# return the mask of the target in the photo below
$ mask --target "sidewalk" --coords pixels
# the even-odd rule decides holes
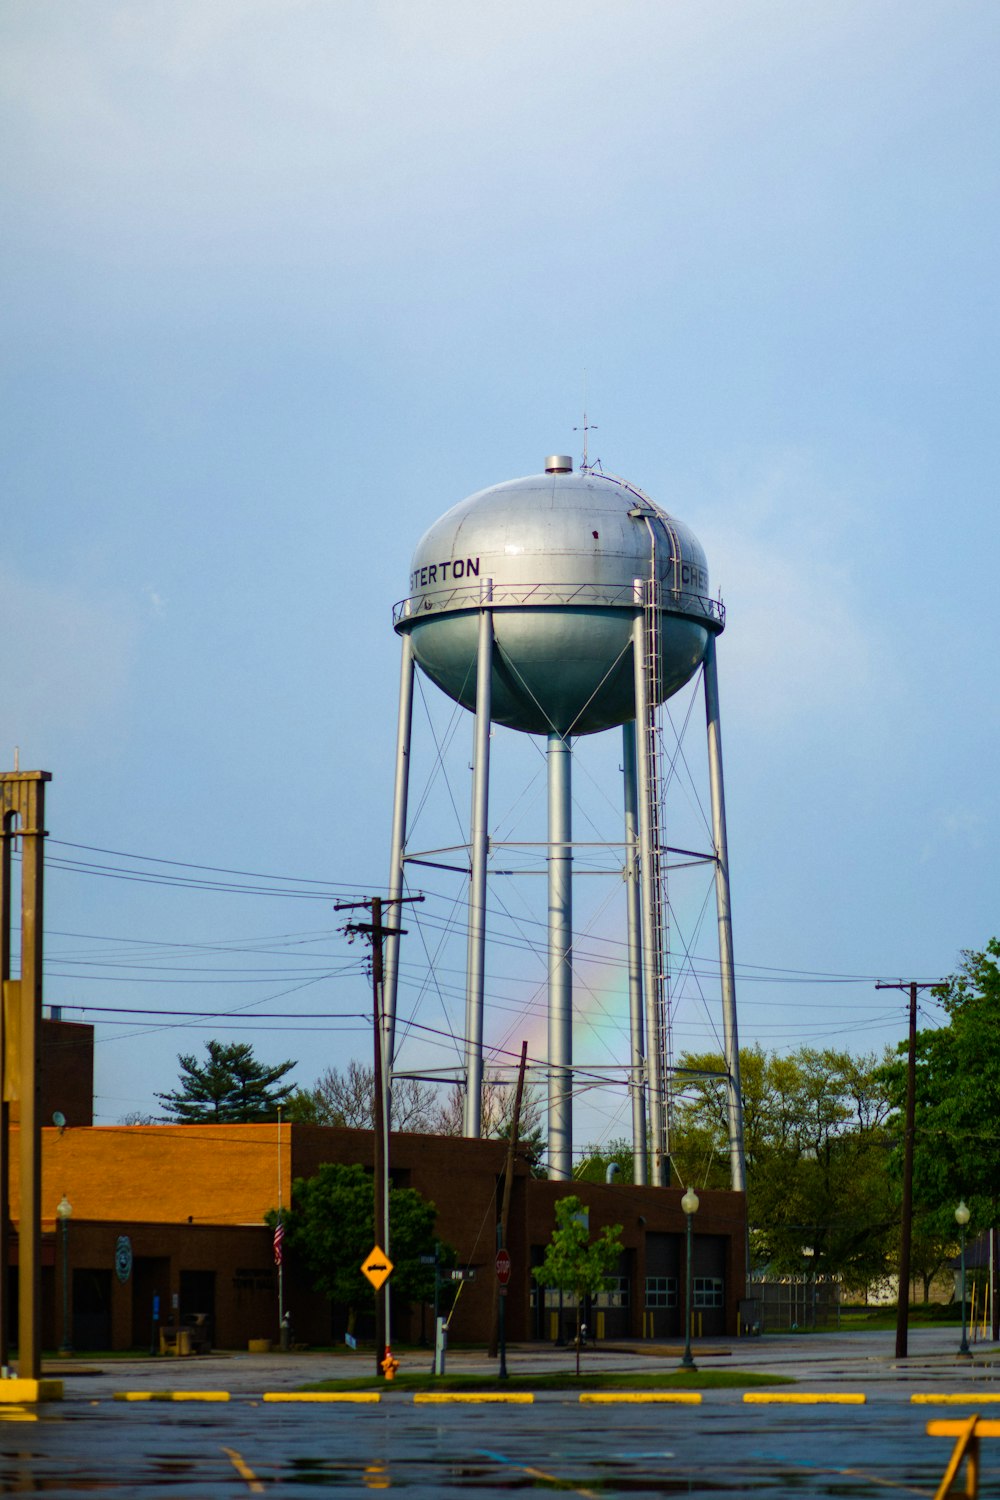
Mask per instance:
[[[912,1389],[957,1390],[1000,1382],[1000,1346],[989,1342],[973,1345],[972,1359],[958,1357],[958,1330],[933,1328],[910,1331],[908,1359],[896,1360],[894,1331],[774,1335],[736,1340],[712,1339],[693,1343],[693,1354],[701,1368],[742,1370],[787,1376],[810,1388],[897,1391],[906,1399]],[[352,1353],[251,1354],[234,1351],[187,1357],[140,1357],[97,1362],[80,1359],[46,1361],[44,1374],[64,1379],[66,1399],[104,1398],[118,1391],[223,1390],[242,1397],[295,1389],[318,1381],[355,1379],[375,1372],[373,1350]],[[639,1388],[645,1375],[672,1369],[680,1362],[680,1344],[587,1346],[582,1353],[582,1372],[633,1371]],[[507,1364],[509,1374],[551,1373],[575,1368],[575,1350],[540,1344],[508,1345]],[[499,1364],[480,1349],[448,1351],[448,1373],[495,1375]],[[430,1371],[431,1350],[413,1349],[399,1355],[403,1372]]]

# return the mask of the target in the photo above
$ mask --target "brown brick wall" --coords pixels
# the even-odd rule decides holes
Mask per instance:
[[[242,1348],[249,1337],[277,1337],[277,1304],[270,1231],[263,1225],[264,1214],[278,1203],[279,1145],[277,1125],[86,1127],[43,1131],[44,1229],[55,1233],[54,1208],[65,1192],[72,1203],[71,1265],[112,1267],[117,1235],[129,1234],[140,1270],[131,1289],[115,1290],[113,1339],[117,1348],[143,1343],[134,1298],[150,1298],[154,1273],[179,1292],[182,1272],[215,1271],[216,1342]],[[400,1133],[392,1142],[392,1170],[398,1185],[412,1186],[436,1204],[438,1236],[456,1248],[460,1264],[475,1268],[477,1277],[462,1288],[450,1328],[451,1342],[487,1340],[492,1322],[498,1188],[506,1157],[502,1143]],[[507,1307],[508,1337],[533,1338],[538,1327],[530,1312],[531,1258],[551,1238],[556,1198],[574,1192],[588,1205],[592,1231],[620,1222],[632,1285],[628,1336],[641,1337],[646,1235],[670,1235],[683,1266],[685,1220],[680,1208],[681,1190],[550,1182],[531,1179],[521,1162],[516,1167],[508,1242],[513,1268]],[[741,1195],[704,1191],[695,1224],[695,1264],[725,1265],[725,1331],[735,1332],[738,1302],[744,1291],[745,1202]],[[293,1176],[310,1176],[324,1160],[372,1165],[372,1138],[369,1132],[283,1124],[280,1145],[281,1194],[287,1204]],[[297,1338],[310,1343],[330,1342],[330,1311],[290,1261],[286,1265],[286,1299]],[[396,1338],[418,1337],[422,1315],[395,1310]],[[16,1140],[11,1161],[12,1213],[18,1217]]]

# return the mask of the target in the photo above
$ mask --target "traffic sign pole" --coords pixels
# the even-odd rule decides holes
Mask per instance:
[[[508,1376],[506,1365],[506,1321],[507,1287],[511,1272],[511,1264],[509,1252],[502,1245],[503,1224],[498,1223],[497,1228],[498,1248],[495,1261],[499,1298],[498,1312],[499,1360],[498,1380],[506,1380]]]

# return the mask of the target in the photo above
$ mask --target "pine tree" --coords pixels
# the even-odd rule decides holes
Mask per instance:
[[[172,1120],[184,1123],[262,1122],[275,1119],[279,1107],[283,1107],[292,1091],[290,1083],[279,1087],[280,1080],[297,1064],[291,1059],[270,1067],[256,1060],[251,1044],[239,1043],[225,1044],[211,1039],[206,1044],[208,1060],[200,1063],[194,1055],[179,1055],[181,1085],[176,1091],[156,1094]]]

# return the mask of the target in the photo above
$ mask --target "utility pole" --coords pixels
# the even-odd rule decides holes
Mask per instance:
[[[528,1044],[526,1040],[522,1042],[520,1062],[505,1162],[504,1185],[500,1219],[497,1226],[497,1250],[507,1249],[508,1226],[516,1155],[519,1141],[521,1108],[526,1070]],[[499,1280],[494,1280],[493,1311],[491,1337],[487,1357],[496,1357],[500,1342],[500,1322],[505,1290],[500,1287]],[[507,1378],[505,1369],[501,1378]]]
[[[373,1147],[375,1240],[380,1249],[389,1257],[389,1160],[391,1105],[390,1083],[392,1060],[387,1054],[384,1019],[383,986],[383,943],[387,935],[405,936],[406,929],[383,925],[383,906],[424,901],[423,895],[386,900],[376,897],[351,903],[336,903],[333,910],[340,911],[362,908],[371,911],[371,922],[349,922],[343,930],[350,937],[362,934],[372,945],[374,1052]],[[391,1360],[391,1330],[389,1278],[375,1293],[376,1333],[376,1376],[385,1376]]]
[[[908,1353],[908,1319],[911,1273],[912,1205],[913,1161],[915,1126],[915,1068],[917,997],[919,990],[936,988],[943,981],[899,983],[877,982],[876,990],[897,989],[909,992],[909,1019],[906,1110],[905,1120],[903,1186],[898,1284],[896,1341],[895,1352],[896,1358],[906,1358]]]

